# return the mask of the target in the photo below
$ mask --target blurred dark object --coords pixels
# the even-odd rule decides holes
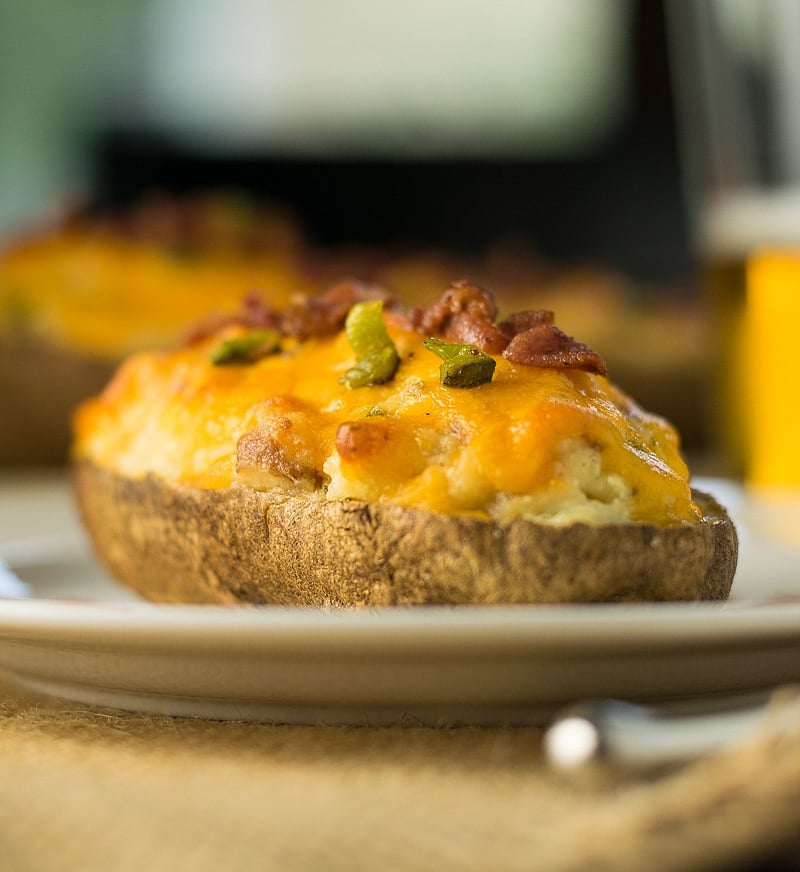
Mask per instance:
[[[235,156],[200,152],[150,131],[133,129],[109,131],[96,142],[97,189],[101,202],[114,206],[129,204],[154,188],[179,193],[212,187],[233,187],[274,202],[285,202],[298,214],[312,239],[320,245],[404,243],[424,247],[438,247],[474,255],[499,242],[514,241],[557,263],[598,263],[640,282],[685,281],[694,273],[682,198],[673,104],[662,3],[635,3],[630,63],[631,95],[629,114],[612,139],[585,157],[544,160],[470,159],[457,156],[425,160],[352,155],[347,158],[262,152]]]

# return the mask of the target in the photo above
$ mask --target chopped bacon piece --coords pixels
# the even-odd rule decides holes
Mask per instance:
[[[530,310],[511,314],[499,323],[496,319],[498,312],[493,296],[481,287],[464,279],[453,283],[435,303],[426,309],[415,308],[410,311],[406,323],[422,335],[443,337],[452,342],[474,345],[488,354],[499,355],[516,364],[581,370],[606,375],[606,366],[601,357],[587,346],[569,337],[554,325],[554,313],[547,310]],[[299,297],[282,312],[271,308],[257,292],[251,292],[245,297],[241,312],[234,316],[212,316],[194,329],[188,341],[204,338],[231,323],[255,329],[277,329],[284,335],[304,340],[313,336],[331,335],[341,329],[351,308],[358,302],[380,299],[388,310],[396,309],[396,301],[381,287],[346,279],[319,296]]]
[[[604,362],[599,355],[587,346],[566,335],[552,323],[539,323],[519,333],[512,339],[503,353],[503,357],[511,362],[529,366],[551,367],[565,369],[578,369],[606,376],[607,369]]]
[[[389,310],[396,305],[395,300],[382,288],[347,279],[318,296],[300,296],[282,311],[271,308],[257,291],[251,291],[245,296],[240,313],[233,315],[213,314],[194,326],[187,335],[187,342],[191,343],[212,335],[225,326],[236,325],[254,329],[276,329],[286,336],[291,336],[303,340],[313,336],[330,335],[343,327],[348,312],[357,302],[380,299]]]
[[[510,314],[500,322],[500,327],[512,338],[516,335],[540,324],[554,324],[554,312],[547,310],[525,310],[519,312]]]
[[[344,324],[348,311],[358,302],[379,299],[390,305],[392,301],[389,294],[381,288],[352,280],[347,280],[336,285],[320,296],[303,298],[286,309],[281,320],[281,330],[286,335],[304,339],[314,336],[325,335],[337,332]]]
[[[280,313],[268,306],[263,297],[257,291],[251,291],[243,298],[241,314],[234,321],[245,326],[260,329],[279,329],[281,321]]]
[[[500,354],[508,360],[521,365],[577,369],[606,375],[606,366],[601,357],[588,347],[567,336],[554,325],[554,313],[547,310],[529,310],[512,314],[500,322],[496,322],[497,308],[491,294],[478,286],[462,280],[455,282],[428,310],[415,309],[410,312],[410,322],[418,332],[428,335],[438,335],[452,341],[473,345],[490,354]]]
[[[410,314],[411,321],[417,330],[428,335],[439,335],[456,342],[475,345],[489,353],[499,354],[509,342],[496,322],[497,308],[491,294],[482,288],[465,280],[455,281],[434,305],[425,310],[414,309]]]

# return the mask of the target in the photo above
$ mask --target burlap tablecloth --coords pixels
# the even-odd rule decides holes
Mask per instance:
[[[711,757],[675,772],[643,778],[601,769],[570,780],[547,769],[542,760],[539,731],[533,728],[476,729],[366,728],[225,723],[121,713],[32,695],[0,678],[0,868],[5,872],[36,870],[324,870],[674,870],[800,867],[800,730],[787,736],[759,735],[741,749]]]

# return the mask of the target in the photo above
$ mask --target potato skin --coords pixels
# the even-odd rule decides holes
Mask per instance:
[[[544,603],[725,599],[729,593],[737,561],[737,537],[733,523],[711,497],[695,494],[707,515],[703,522],[688,526],[622,525],[552,527],[518,519],[504,526],[467,517],[451,517],[390,505],[275,496],[239,486],[216,491],[182,487],[153,477],[131,480],[83,460],[74,465],[74,481],[79,505],[99,557],[115,577],[152,601],[183,603],[246,603],[336,606],[427,604]]]
[[[71,437],[71,418],[73,409],[78,403],[99,392],[109,380],[116,365],[114,361],[84,356],[52,346],[37,338],[0,335],[0,466],[31,465],[64,465],[68,460]]]

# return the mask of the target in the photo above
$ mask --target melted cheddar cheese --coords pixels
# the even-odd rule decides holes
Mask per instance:
[[[129,477],[158,476],[171,482],[209,489],[239,486],[318,499],[384,501],[446,513],[504,521],[519,516],[554,524],[628,522],[684,523],[698,520],[675,431],[664,419],[645,413],[602,376],[579,371],[515,365],[498,356],[493,381],[475,388],[452,388],[439,384],[439,359],[423,347],[423,337],[407,328],[406,322],[387,313],[385,321],[402,360],[391,383],[349,390],[339,380],[354,360],[344,333],[285,346],[282,352],[245,365],[213,366],[209,356],[222,339],[239,335],[244,329],[233,325],[213,337],[176,350],[139,353],[125,361],[102,395],[82,405],[76,416],[75,455]]]

